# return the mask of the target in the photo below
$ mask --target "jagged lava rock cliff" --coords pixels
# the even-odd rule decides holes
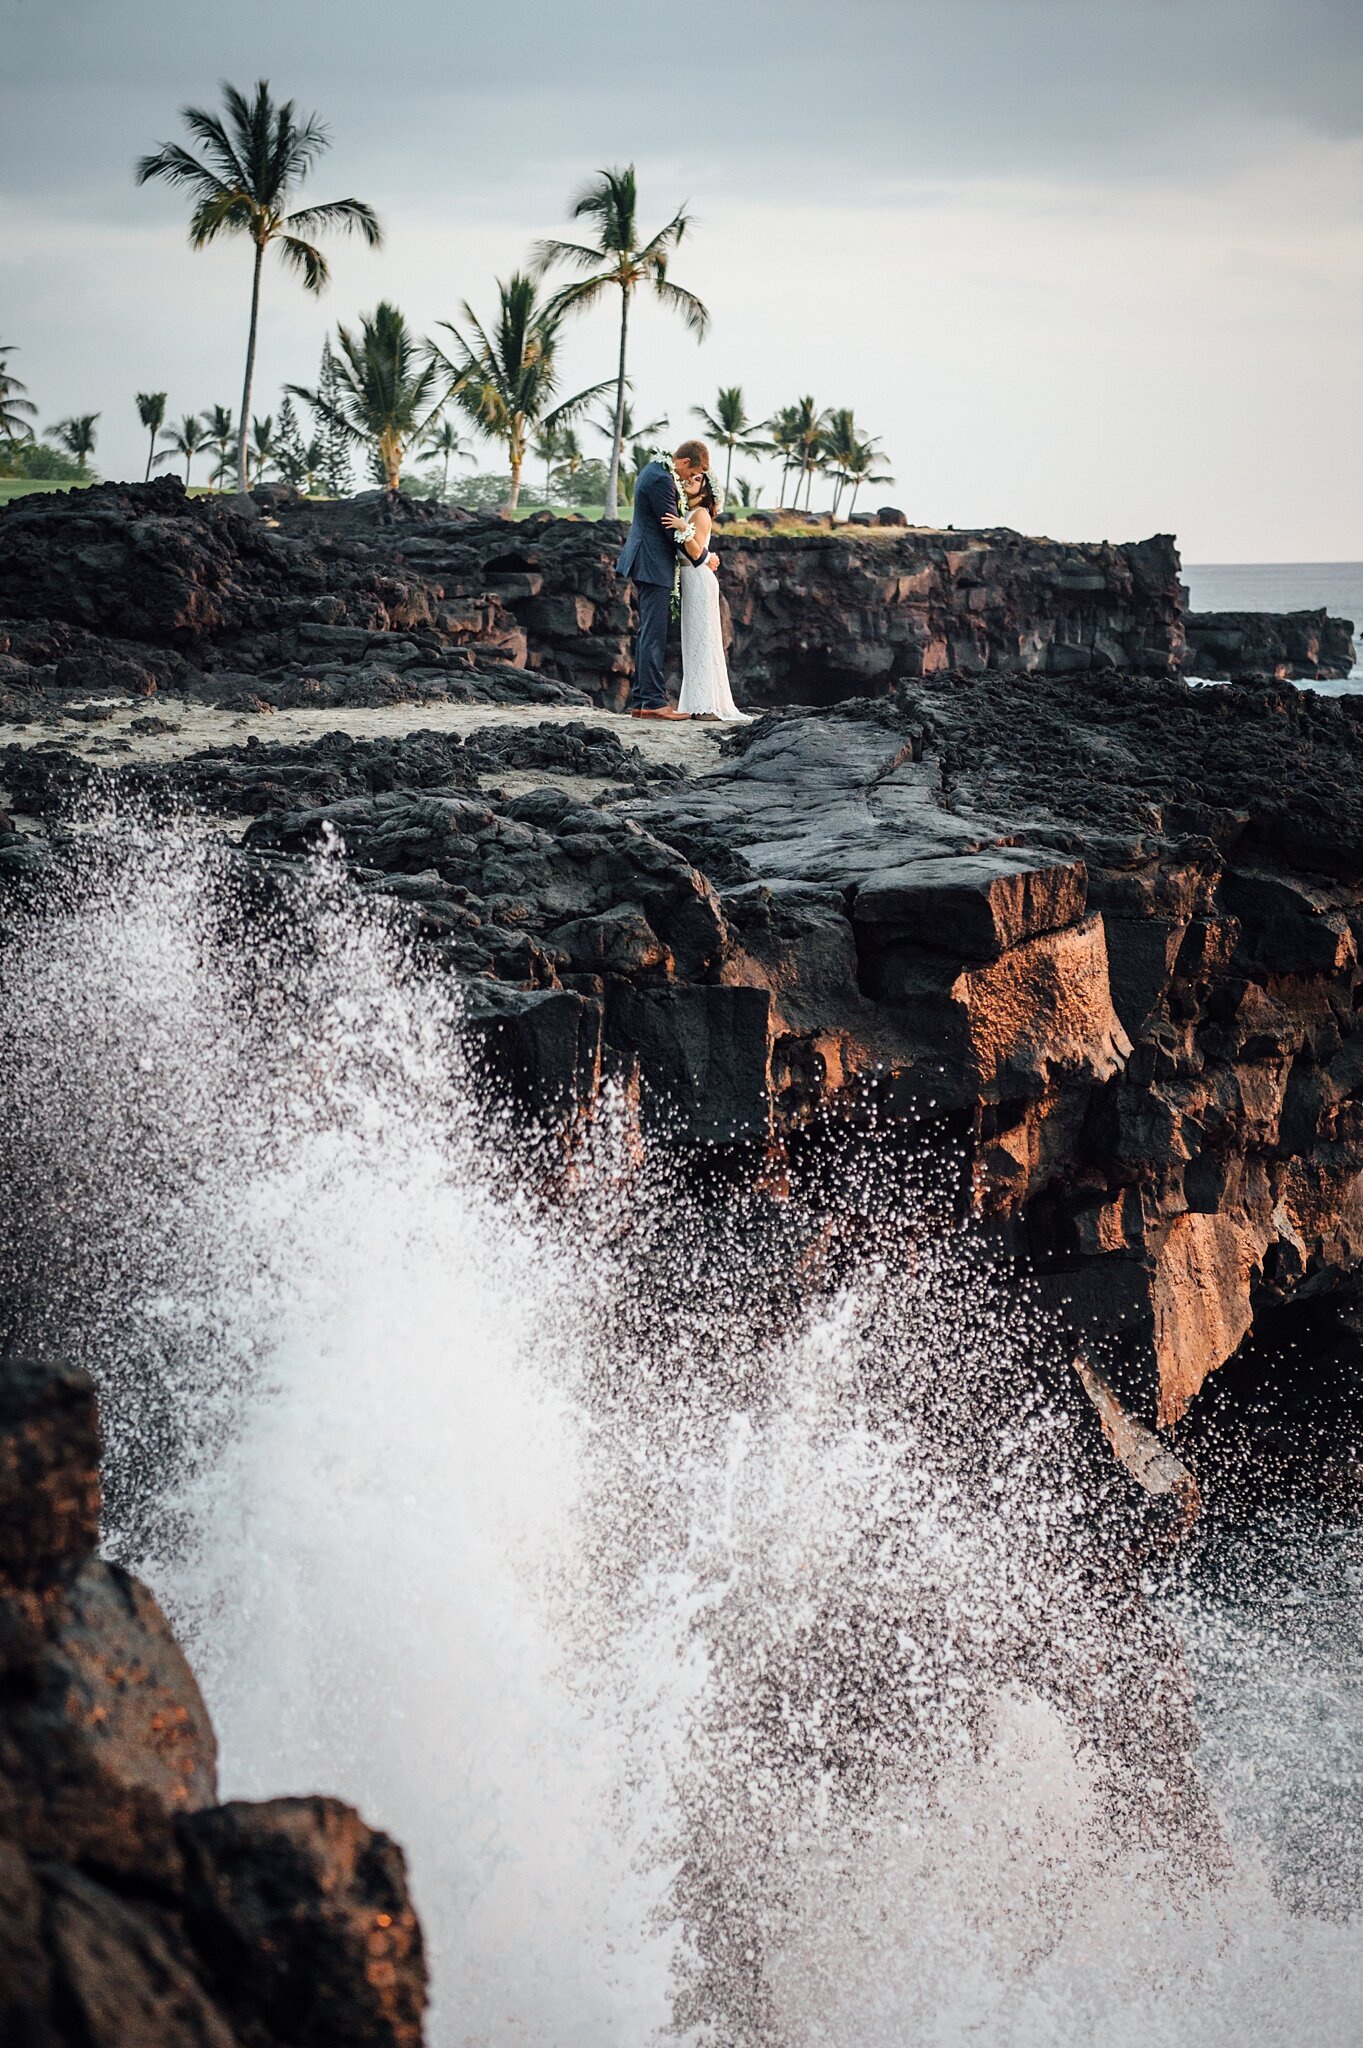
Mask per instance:
[[[1172,1424],[1269,1304],[1327,1299],[1353,1314],[1363,1247],[1363,993],[1357,950],[1363,919],[1363,724],[1353,703],[1275,689],[1204,693],[1178,681],[1120,676],[1095,681],[950,675],[904,689],[894,703],[774,717],[746,732],[718,772],[597,809],[554,787],[512,799],[400,792],[263,817],[245,835],[248,849],[295,857],[339,831],[362,885],[400,901],[426,946],[468,981],[470,1028],[482,1035],[488,1060],[529,1111],[563,1118],[591,1106],[604,1074],[639,1075],[643,1113],[696,1146],[747,1149],[763,1163],[827,1121],[907,1125],[965,1145],[976,1200],[1087,1339],[1100,1341],[1145,1415]]]
[[[223,703],[318,704],[499,697],[503,700],[624,702],[632,662],[630,590],[613,568],[625,528],[539,516],[521,524],[456,515],[428,503],[374,499],[315,505],[265,491],[269,520],[244,518],[229,502],[187,499],[175,479],[25,499],[0,514],[0,682],[13,708],[27,697],[101,687],[100,674],[127,689],[177,688]],[[953,669],[1015,668],[1048,673],[1176,670],[1184,649],[1177,552],[1167,536],[1125,546],[1037,541],[1003,529],[974,533],[862,528],[798,535],[727,531],[722,537],[731,663],[739,685],[755,703],[817,702],[885,690],[894,679]]]

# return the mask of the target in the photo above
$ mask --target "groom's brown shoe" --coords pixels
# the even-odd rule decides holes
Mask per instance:
[[[671,721],[684,720],[686,716],[677,710],[665,707],[647,708],[641,711],[638,715],[645,718]]]

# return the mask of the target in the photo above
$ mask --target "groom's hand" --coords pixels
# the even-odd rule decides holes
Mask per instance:
[[[717,573],[719,566],[719,558],[715,553],[711,553],[706,557],[705,566],[713,572]]]

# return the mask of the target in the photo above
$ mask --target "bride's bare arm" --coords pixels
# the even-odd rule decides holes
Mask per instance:
[[[713,523],[711,516],[703,507],[695,506],[689,516],[693,531],[692,537],[681,543],[688,558],[693,564],[707,566],[717,571],[719,558],[710,552],[710,541]],[[687,522],[676,514],[663,517],[662,524],[675,532],[680,532]]]

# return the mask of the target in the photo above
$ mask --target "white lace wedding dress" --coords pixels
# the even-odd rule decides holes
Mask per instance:
[[[680,620],[683,676],[677,710],[691,716],[707,715],[726,722],[747,722],[749,716],[738,709],[732,695],[723,646],[718,577],[710,568],[683,560],[680,573],[681,616]]]

